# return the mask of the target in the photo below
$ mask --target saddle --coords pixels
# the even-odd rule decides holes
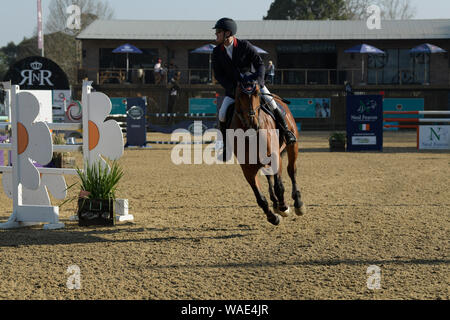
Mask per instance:
[[[260,96],[260,101],[261,109],[272,118],[275,122],[278,129],[278,124],[272,109],[270,105],[266,103],[262,96]],[[254,93],[256,89],[256,81],[251,83],[241,83],[240,88],[244,94],[250,94],[250,95]],[[233,103],[227,108],[226,121],[226,128],[230,128],[231,123],[235,107],[235,103]],[[286,116],[286,112],[282,106],[279,102],[275,100],[284,118]],[[283,103],[284,102],[289,104],[289,101],[283,99]]]

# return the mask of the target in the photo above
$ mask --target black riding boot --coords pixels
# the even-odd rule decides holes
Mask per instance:
[[[286,146],[296,142],[297,140],[293,132],[289,130],[289,129],[285,120],[285,119],[282,114],[280,109],[276,108],[274,111],[274,114],[276,118],[277,123],[278,123],[286,142]]]
[[[223,149],[224,160],[226,157],[226,126],[226,122],[219,121],[219,128],[221,132],[222,136],[223,145]]]

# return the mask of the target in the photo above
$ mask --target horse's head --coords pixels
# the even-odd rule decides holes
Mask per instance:
[[[236,91],[236,98],[235,109],[237,113],[240,120],[245,127],[244,129],[252,129],[259,130],[259,124],[258,117],[259,119],[260,99],[260,90],[259,86],[255,80],[251,82],[240,82]]]

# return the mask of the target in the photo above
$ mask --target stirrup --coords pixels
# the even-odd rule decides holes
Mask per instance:
[[[286,140],[286,145],[289,145],[294,143],[298,141],[297,140],[293,132],[289,130],[287,130],[284,134],[285,142]]]

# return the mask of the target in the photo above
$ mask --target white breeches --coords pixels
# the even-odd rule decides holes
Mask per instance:
[[[225,123],[227,110],[230,105],[236,101],[234,99],[227,96],[224,99],[222,104],[219,110],[219,121],[220,121]],[[260,92],[265,94],[262,96],[265,102],[270,104],[273,109],[277,109],[278,107],[272,96],[266,95],[270,93],[266,86],[262,86],[260,90],[262,91]]]

